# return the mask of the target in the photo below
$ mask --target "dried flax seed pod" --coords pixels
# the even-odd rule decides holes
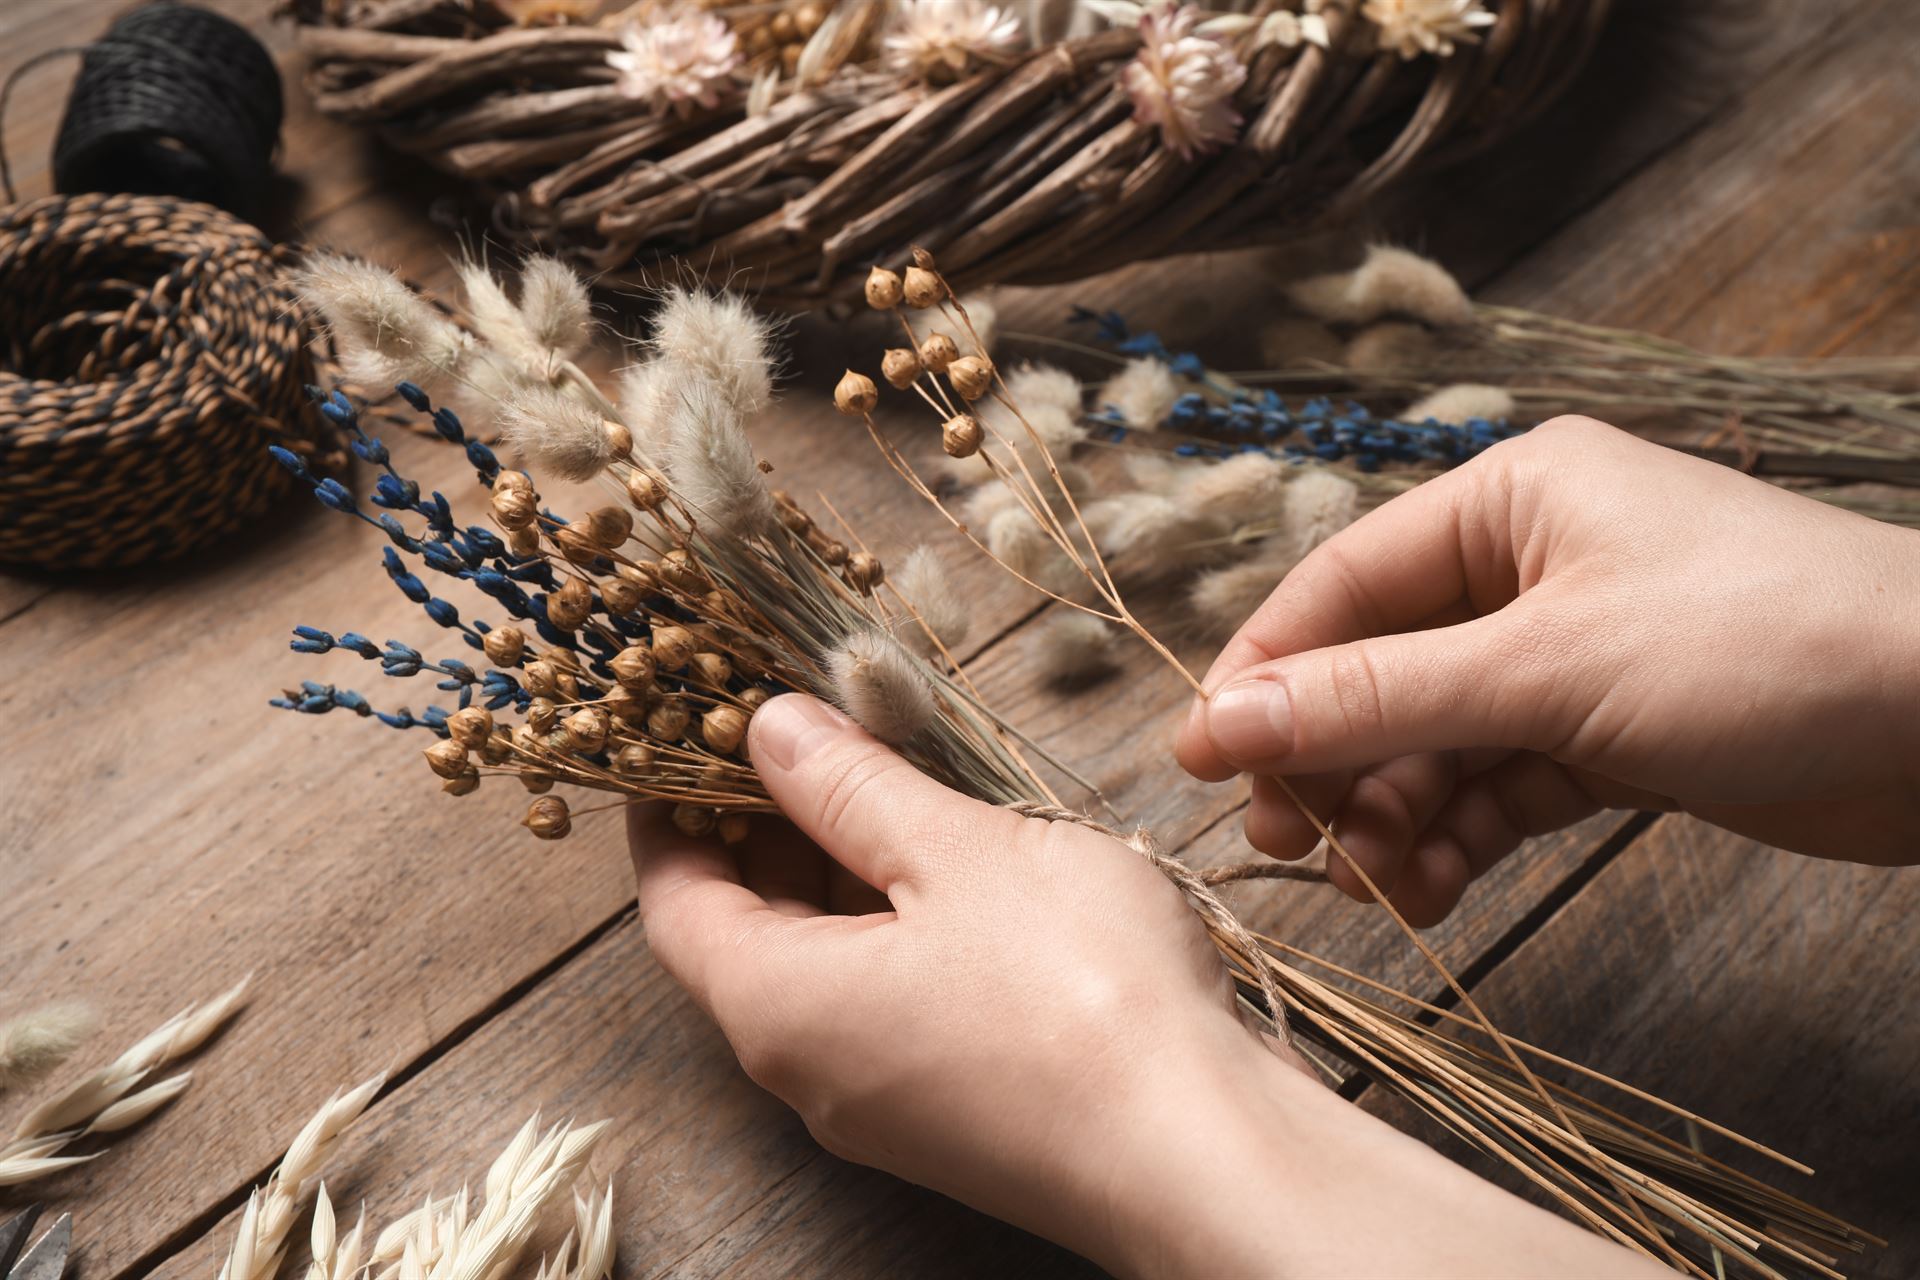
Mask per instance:
[[[614,756],[613,763],[616,770],[624,774],[635,775],[650,771],[657,763],[657,753],[651,748],[641,744],[631,744],[621,748]]]
[[[643,466],[634,468],[627,477],[625,487],[629,499],[638,509],[650,511],[659,507],[669,496],[670,490],[663,476],[653,469]]]
[[[869,377],[849,369],[845,371],[834,391],[834,402],[838,411],[851,416],[859,416],[869,413],[878,405],[877,387]]]
[[[916,309],[924,309],[938,304],[946,295],[946,290],[939,276],[934,272],[919,266],[908,267],[902,281],[902,293],[907,304]]]
[[[904,295],[902,281],[898,273],[876,265],[870,272],[865,283],[865,296],[869,306],[877,310],[891,310],[899,305]]]
[[[423,753],[432,771],[442,779],[451,780],[458,778],[469,769],[468,747],[450,738],[436,742]]]
[[[633,442],[631,432],[624,424],[607,419],[604,425],[610,455],[615,458],[624,459],[630,456]]]
[[[918,353],[920,361],[926,369],[937,375],[945,373],[952,362],[960,356],[954,338],[943,332],[934,332],[922,341]]]
[[[739,708],[723,705],[711,709],[703,716],[701,725],[702,737],[710,748],[722,754],[730,753],[737,749],[745,738],[749,721],[748,715]]]
[[[596,705],[579,709],[562,722],[568,743],[575,749],[586,754],[596,753],[604,747],[611,727],[609,714]]]
[[[651,649],[639,644],[633,644],[624,649],[610,661],[609,666],[615,678],[621,686],[633,690],[645,690],[654,683],[657,669],[656,658]]]
[[[530,528],[535,522],[538,512],[538,502],[529,489],[496,489],[492,501],[492,507],[496,518],[505,529],[514,530]]]
[[[697,652],[690,661],[691,674],[700,682],[717,689],[723,689],[733,674],[732,664],[721,654],[710,652]]]
[[[497,729],[477,750],[482,762],[491,766],[499,766],[511,759],[512,753],[511,738],[503,731]]]
[[[960,414],[948,419],[942,426],[942,448],[947,455],[956,459],[971,457],[978,452],[984,440],[984,429],[978,420],[970,414]]]
[[[633,518],[631,512],[623,508],[611,505],[596,509],[589,513],[584,522],[584,532],[591,541],[604,550],[615,550],[625,543],[633,531]]]
[[[690,804],[675,805],[671,816],[675,826],[685,835],[696,838],[704,836],[713,831],[717,818],[715,812],[711,808]]]
[[[750,711],[756,709],[770,700],[771,694],[765,689],[758,686],[754,686],[747,689],[739,695],[739,701]]]
[[[665,698],[648,713],[647,732],[658,741],[669,743],[678,741],[687,731],[691,724],[692,715],[682,700],[676,697]]]
[[[529,703],[526,715],[526,725],[536,733],[545,734],[551,731],[557,720],[557,706],[549,697],[535,696]]]
[[[541,796],[529,805],[523,824],[538,838],[550,840],[564,838],[571,830],[570,813],[565,800],[556,796]]]
[[[516,627],[502,626],[489,631],[484,638],[483,647],[489,661],[498,667],[510,667],[518,665],[525,652],[525,634]]]
[[[702,592],[708,584],[703,573],[685,549],[675,548],[662,556],[656,568],[659,578],[673,588],[690,595]]]
[[[891,348],[885,351],[882,361],[882,373],[889,384],[896,389],[904,390],[912,386],[925,370],[920,355],[910,348]]]
[[[669,625],[655,628],[651,640],[651,650],[658,669],[673,672],[680,671],[687,667],[697,649],[695,639],[689,631],[682,627]]]
[[[480,782],[480,775],[475,767],[469,766],[466,771],[456,778],[445,780],[441,786],[444,793],[457,797],[469,794],[478,789]]]
[[[980,399],[991,389],[994,371],[991,362],[980,356],[963,356],[949,363],[946,372],[949,382],[963,399],[970,402]]]
[[[537,795],[549,792],[554,784],[553,776],[537,770],[524,771],[519,775],[522,785],[529,792]]]
[[[646,594],[641,586],[626,578],[617,576],[603,579],[600,584],[602,602],[609,614],[615,617],[629,616],[639,608]]]
[[[844,571],[847,583],[863,595],[871,595],[876,587],[885,580],[884,564],[876,557],[862,550],[849,556]]]
[[[593,564],[602,555],[602,548],[582,529],[571,525],[555,528],[549,535],[555,546],[567,561],[577,566],[585,567]]]
[[[509,549],[513,555],[521,559],[530,559],[539,552],[539,536],[537,528],[531,524],[522,528],[508,530],[506,541]]]
[[[455,712],[447,718],[447,726],[451,740],[471,749],[479,749],[491,738],[494,726],[491,714],[481,707],[469,707]]]
[[[567,580],[557,591],[549,594],[547,600],[548,622],[563,631],[574,631],[584,624],[592,612],[592,592],[584,580],[573,578]]]

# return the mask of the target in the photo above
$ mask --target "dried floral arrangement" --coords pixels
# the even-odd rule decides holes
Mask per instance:
[[[386,1081],[379,1075],[331,1097],[303,1127],[268,1180],[252,1192],[220,1272],[220,1280],[270,1280],[279,1275],[291,1245],[291,1234],[310,1189],[314,1199],[306,1280],[500,1280],[527,1273],[520,1261],[553,1208],[571,1195],[575,1222],[553,1254],[540,1260],[537,1280],[609,1280],[613,1270],[612,1186],[577,1189],[608,1122],[575,1127],[571,1120],[543,1129],[537,1114],[527,1121],[489,1167],[477,1201],[466,1188],[445,1196],[426,1195],[424,1202],[370,1237],[363,1207],[353,1228],[343,1233],[321,1175],[342,1136],[357,1121]]]
[[[1572,77],[1609,10],[1608,0],[1220,0],[1202,6],[1163,0],[697,0],[294,0],[315,103],[326,116],[361,125],[493,196],[494,232],[508,242],[558,252],[583,270],[642,283],[676,279],[681,262],[733,271],[741,285],[795,309],[855,296],[869,263],[904,263],[910,241],[938,251],[945,271],[961,285],[1077,279],[1130,261],[1280,238],[1316,220],[1338,218],[1409,172],[1483,145],[1532,113]]]
[[[1042,818],[1102,825],[1066,806],[1032,762],[1045,756],[981,702],[955,656],[968,620],[936,548],[918,548],[891,575],[850,529],[834,534],[764,480],[743,425],[771,399],[766,329],[737,298],[668,290],[646,355],[608,396],[571,359],[586,341],[586,288],[547,259],[526,267],[516,299],[481,266],[465,264],[465,329],[388,274],[324,255],[311,260],[301,287],[367,381],[383,376],[467,454],[489,496],[490,523],[462,525],[448,500],[407,482],[338,392],[323,401],[377,475],[367,508],[339,481],[314,476],[290,453],[280,458],[326,505],[383,529],[388,577],[434,621],[486,656],[487,668],[303,624],[293,634],[298,653],[352,652],[403,679],[428,675],[456,706],[383,712],[349,689],[312,681],[275,702],[299,713],[344,711],[429,735],[425,762],[454,796],[511,777],[533,795],[523,823],[542,839],[566,836],[574,813],[556,783],[611,796],[611,803],[668,802],[681,830],[738,841],[770,804],[742,750],[750,716],[772,693],[799,689],[833,700],[928,772],[959,790]],[[1252,1016],[1294,1043],[1331,1078],[1345,1062],[1509,1169],[1592,1230],[1697,1277],[1737,1266],[1766,1277],[1804,1271],[1837,1276],[1837,1254],[1864,1248],[1873,1238],[1664,1133],[1659,1123],[1695,1125],[1798,1170],[1803,1167],[1704,1119],[1502,1034],[1389,903],[1381,902],[1458,999],[1452,1010],[1421,1001],[1248,930],[1213,892],[1220,881],[1289,874],[1276,862],[1197,875],[1139,831],[1119,836],[1171,877],[1201,915]],[[869,303],[897,319],[905,342],[882,359],[883,376],[934,410],[945,455],[999,485],[1018,521],[995,517],[984,534],[949,506],[873,422],[877,383],[850,370],[836,389],[836,406],[864,422],[883,457],[962,534],[1078,619],[1140,639],[1192,679],[1129,609],[1069,464],[1056,460],[1048,433],[1081,413],[1079,390],[1050,404],[1043,371],[1000,376],[973,317],[925,253],[903,275],[876,269],[865,282]],[[507,438],[543,475],[602,484],[611,501],[571,520],[544,507],[532,474],[510,469],[430,395],[444,391],[490,401]],[[428,586],[420,571],[477,588],[513,620],[497,626],[468,616]],[[1299,508],[1339,511],[1349,498],[1325,469],[1302,469],[1288,484],[1322,487]],[[1582,1094],[1608,1087],[1658,1113],[1648,1124]],[[1331,851],[1366,881],[1335,835],[1314,818]],[[991,526],[1031,528],[1018,551]],[[1541,1079],[1543,1063],[1579,1081],[1580,1089]]]

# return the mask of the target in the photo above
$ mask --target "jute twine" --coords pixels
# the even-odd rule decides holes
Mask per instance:
[[[1245,966],[1264,997],[1267,1012],[1276,1033],[1283,1042],[1291,1043],[1284,1006],[1277,984],[1261,958],[1265,953],[1257,940],[1213,890],[1217,884],[1257,879],[1326,880],[1324,869],[1278,862],[1235,865],[1202,874],[1165,850],[1147,828],[1139,826],[1125,833],[1077,811],[1055,805],[1021,802],[1006,807],[1023,816],[1071,823],[1113,838],[1138,853],[1180,890],[1192,908],[1209,926],[1212,931],[1230,941],[1245,956]]]
[[[290,250],[213,206],[168,197],[92,194],[50,197],[0,209],[0,562],[55,568],[123,566],[191,554],[230,534],[292,492],[290,477],[267,454],[267,444],[280,444],[328,470],[345,463],[337,437],[303,394],[316,375],[303,308],[281,275]]]

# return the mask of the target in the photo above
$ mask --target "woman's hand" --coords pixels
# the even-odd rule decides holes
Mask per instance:
[[[794,1107],[827,1150],[946,1193],[1132,1275],[1544,1274],[1605,1264],[1607,1274],[1640,1274],[1631,1258],[1487,1185],[1339,1099],[1242,1023],[1215,948],[1177,891],[1130,848],[1081,826],[1038,821],[962,797],[927,779],[824,704],[791,694],[766,704],[753,717],[749,750],[767,788],[793,825],[766,819],[739,853],[681,835],[656,809],[636,808],[631,830],[643,921],[656,958],[713,1015],[753,1079]],[[1395,1203],[1390,1230],[1370,1221],[1374,1205]]]
[[[1392,501],[1321,546],[1287,577],[1217,659],[1177,748],[1183,765],[1203,780],[1255,774],[1246,838],[1273,857],[1300,858],[1318,837],[1270,778],[1284,775],[1408,919],[1432,924],[1453,908],[1466,884],[1530,836],[1564,827],[1604,807],[1677,808],[1786,849],[1874,863],[1920,862],[1920,534],[1857,517],[1585,419],[1558,419]],[[1358,879],[1336,858],[1329,870],[1337,884],[1364,901]]]

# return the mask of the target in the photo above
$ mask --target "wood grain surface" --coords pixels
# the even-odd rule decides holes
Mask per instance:
[[[1075,1275],[1083,1263],[925,1192],[824,1156],[793,1117],[740,1076],[722,1040],[647,956],[617,822],[599,814],[558,845],[536,844],[512,823],[525,797],[503,786],[451,801],[431,786],[411,736],[268,710],[270,693],[301,678],[336,679],[387,703],[420,696],[351,658],[300,659],[283,646],[293,622],[421,641],[439,633],[380,578],[378,534],[319,510],[299,510],[193,566],[73,579],[0,576],[0,753],[0,1014],[60,995],[101,1005],[104,1054],[247,971],[257,975],[251,1007],[197,1062],[193,1089],[97,1163],[42,1185],[54,1205],[76,1212],[80,1276],[212,1275],[245,1195],[329,1091],[382,1069],[394,1077],[327,1177],[337,1200],[385,1216],[474,1177],[531,1110],[617,1121],[594,1167],[616,1181],[621,1275]],[[1633,0],[1601,49],[1595,72],[1520,139],[1398,199],[1349,240],[1384,229],[1441,253],[1494,298],[1657,331],[1734,352],[1911,352],[1920,333],[1919,13],[1909,1]],[[1914,1088],[1903,1078],[1920,1042],[1900,1003],[1915,974],[1910,877],[1803,863],[1669,819],[1652,829],[1611,814],[1525,851],[1478,884],[1435,943],[1513,1031],[1684,1101],[1823,1166],[1811,1193],[1895,1241],[1858,1273],[1890,1277],[1920,1270]],[[1100,690],[1067,696],[1028,675],[1034,603],[979,560],[962,559],[960,585],[978,604],[974,673],[993,702],[1096,782],[1112,806],[1205,863],[1240,859],[1241,787],[1198,788],[1177,771],[1165,749],[1187,693],[1141,652]],[[361,135],[318,119],[290,80],[275,233],[368,254],[433,285],[448,280],[450,189]],[[872,318],[795,324],[786,402],[754,429],[779,483],[805,496],[823,490],[877,549],[900,551],[941,529],[823,400],[841,365],[880,344]],[[1118,307],[1183,343],[1243,347],[1271,287],[1256,255],[1217,255],[1005,298],[1007,326],[1054,333],[1069,302]],[[1252,923],[1419,993],[1439,988],[1384,918],[1318,886],[1239,887]],[[17,91],[4,134],[23,196],[41,195],[68,71],[42,68]],[[0,59],[7,64],[104,29],[119,0],[0,3]],[[390,435],[404,469],[460,498],[472,476],[451,450]],[[219,0],[281,53],[292,43],[266,0]],[[886,424],[918,459],[937,450],[932,424],[903,414]],[[609,299],[610,341],[635,322]]]

